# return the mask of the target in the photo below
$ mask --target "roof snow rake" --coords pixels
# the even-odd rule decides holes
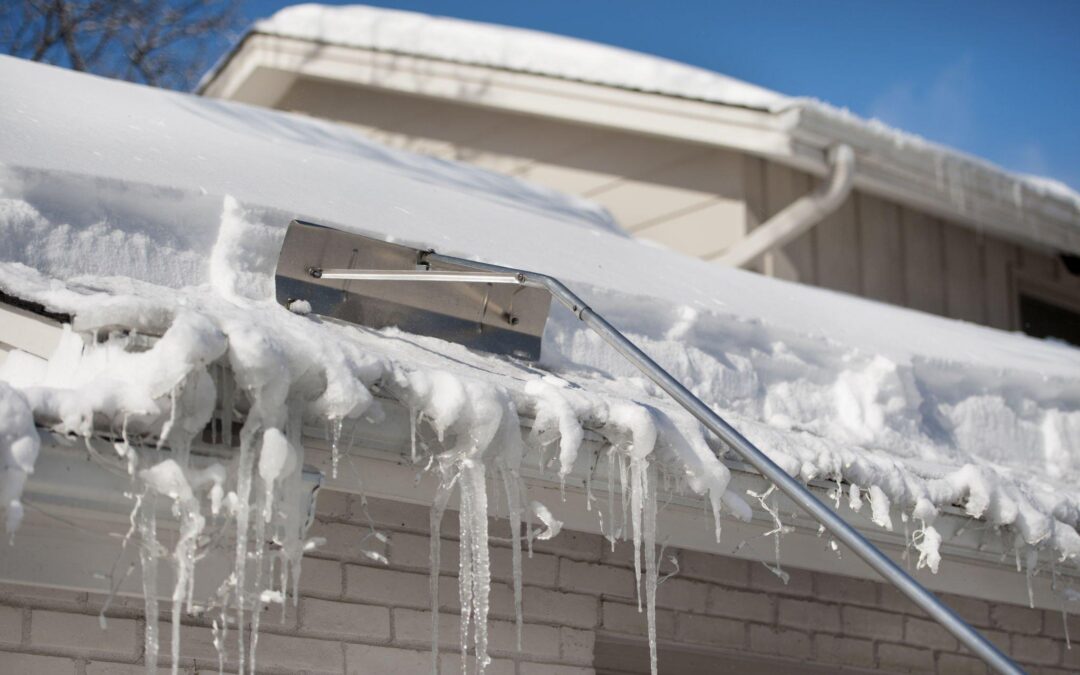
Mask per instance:
[[[306,300],[317,314],[375,328],[396,326],[407,332],[437,337],[479,350],[533,360],[539,360],[541,340],[550,304],[550,295],[541,285],[525,282],[522,275],[512,272],[478,271],[449,259],[442,260],[433,253],[295,220],[289,226],[278,263],[276,281],[278,302]]]
[[[536,359],[551,297],[557,300],[824,527],[998,673],[1021,674],[1023,670],[790,475],[788,474],[558,280],[547,275],[457,258],[293,220],[286,235],[277,269],[277,298],[286,306],[297,300],[307,300],[315,313],[376,328],[396,325],[407,331],[443,338],[481,350]]]

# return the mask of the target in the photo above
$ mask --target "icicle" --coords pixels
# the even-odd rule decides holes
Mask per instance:
[[[286,431],[289,444],[294,453],[294,468],[284,482],[285,492],[283,521],[281,525],[283,532],[281,537],[282,553],[286,562],[280,569],[281,578],[280,585],[282,593],[288,594],[290,588],[298,589],[302,568],[302,562],[305,545],[303,536],[315,515],[315,495],[309,496],[309,489],[304,485],[303,472],[305,447],[302,442],[303,420],[302,421],[303,404],[302,400],[293,400],[289,406]],[[297,605],[299,597],[299,590],[294,590],[292,594],[293,606]],[[285,620],[286,606],[283,602],[281,612],[281,620]],[[300,507],[306,503],[309,511],[305,514]]]
[[[431,648],[432,662],[432,675],[438,675],[439,669],[439,584],[441,565],[441,525],[443,516],[450,497],[454,479],[450,479],[444,475],[437,489],[432,505],[429,518],[430,542],[429,575],[429,591],[431,602],[432,626],[432,644]]]
[[[1027,590],[1029,601],[1029,607],[1034,609],[1035,605],[1034,602],[1033,579],[1038,559],[1038,549],[1034,546],[1029,546],[1025,558],[1025,574]]]
[[[1066,649],[1071,651],[1071,640],[1068,625],[1068,614],[1066,606],[1063,601],[1061,609],[1063,628],[1066,644]]]
[[[914,547],[919,551],[919,557],[916,565],[918,569],[929,567],[932,573],[937,574],[941,559],[940,548],[942,540],[940,533],[932,526],[928,525],[924,522],[922,528],[913,534]]]
[[[274,489],[280,478],[291,474],[295,463],[294,453],[286,437],[279,429],[269,428],[264,431],[262,445],[258,462],[258,473],[263,483],[265,494],[263,501],[262,518],[265,523],[271,520],[274,506]]]
[[[1051,590],[1056,592],[1060,604],[1063,632],[1065,639],[1066,649],[1071,651],[1071,638],[1068,626],[1068,614],[1067,603],[1071,589],[1061,589],[1057,567],[1054,556],[1050,556],[1051,583]]]
[[[261,587],[264,567],[264,542],[266,538],[266,530],[269,513],[273,506],[261,503],[273,494],[272,487],[262,494],[256,494],[254,506],[254,524],[253,575],[251,587],[257,594]],[[258,644],[262,610],[261,597],[252,593],[251,621],[249,655],[249,672],[254,675],[256,671],[256,656]],[[269,429],[264,434],[263,453],[266,449],[266,438],[268,433],[274,431]],[[262,469],[261,452],[260,454],[260,474]],[[244,627],[240,625],[241,633]],[[247,592],[243,590],[245,597]]]
[[[343,426],[343,422],[341,418],[331,418],[328,423],[330,428],[332,462],[331,471],[331,475],[335,480],[338,476],[338,469],[340,458],[340,440]]]
[[[849,492],[849,508],[855,512],[859,512],[863,505],[861,494],[861,489],[856,484],[850,484],[848,492]]]
[[[106,578],[109,580],[109,593],[106,598],[99,613],[99,622],[104,631],[106,628],[106,613],[111,606],[120,587],[134,569],[134,563],[130,564],[124,575],[118,581],[116,577],[117,567],[138,528],[138,516],[144,498],[143,494],[133,495],[134,504],[132,510],[129,514],[129,529],[122,538],[120,550]],[[125,493],[126,497],[132,498],[131,493]]]
[[[630,480],[629,459],[621,454],[617,454],[616,458],[620,471],[619,475],[620,483],[620,493],[621,497],[620,501],[622,509],[622,518],[614,535],[616,539],[623,538],[626,536],[625,531],[629,522],[628,513],[633,494],[632,489],[628,489]]]
[[[776,485],[770,485],[769,489],[760,494],[748,489],[746,493],[756,498],[764,510],[772,517],[775,526],[772,530],[761,535],[765,537],[773,536],[775,549],[775,566],[763,562],[764,566],[782,580],[785,586],[791,577],[781,569],[780,537],[793,529],[783,525],[778,513],[778,508],[774,505],[770,505],[766,500],[776,489]]]
[[[221,418],[223,438],[223,444],[227,447],[232,447],[233,441],[233,416],[235,404],[235,379],[226,372],[222,378],[221,407]]]
[[[870,503],[872,512],[872,521],[878,526],[891,531],[893,526],[890,515],[890,501],[881,488],[876,485],[874,485],[869,488]]]
[[[489,607],[490,583],[490,566],[488,544],[488,518],[485,479],[485,467],[481,461],[467,459],[462,462],[460,489],[461,510],[460,514],[461,566],[459,579],[462,610],[462,623],[463,659],[466,653],[464,646],[467,638],[470,618],[474,620],[474,637],[475,657],[477,672],[482,673],[490,662],[487,652],[487,618]]]
[[[224,621],[220,622],[215,618],[212,622],[212,639],[218,659],[218,671],[219,675],[224,674],[225,660],[225,643],[226,631],[223,626]]]
[[[640,613],[642,607],[641,578],[641,559],[643,555],[647,558],[655,556],[655,551],[642,551],[642,512],[644,508],[644,497],[647,464],[646,460],[634,458],[630,463],[630,489],[631,509],[630,513],[634,555],[635,584],[637,591],[638,609]]]
[[[586,497],[586,511],[591,512],[594,499],[592,488],[592,481],[593,471],[596,469],[594,464],[586,475],[585,479]]]
[[[238,656],[238,674],[245,671],[246,653],[243,627],[245,612],[246,574],[250,517],[250,506],[255,458],[253,447],[257,430],[255,416],[249,416],[240,432],[240,453],[238,465],[236,512],[236,552],[232,577],[236,601]]]
[[[140,537],[140,558],[143,587],[145,620],[144,657],[147,675],[156,675],[159,650],[157,579],[158,544],[156,534],[156,496],[152,493],[144,496],[141,508],[138,513],[138,529]]]
[[[516,648],[520,651],[522,647],[523,620],[522,603],[522,568],[521,527],[522,522],[521,505],[521,486],[520,477],[514,472],[505,468],[501,471],[507,499],[512,553],[512,568],[516,640]],[[535,512],[536,502],[532,504]]]
[[[410,457],[412,465],[416,465],[418,460],[417,451],[417,420],[418,412],[412,405],[409,408],[410,432]]]
[[[196,560],[196,544],[205,524],[205,518],[201,515],[199,501],[195,496],[184,468],[173,459],[166,459],[148,469],[139,472],[139,477],[152,492],[170,497],[173,501],[172,511],[180,523],[179,534],[172,554],[175,580],[172,596],[171,618],[172,630],[172,675],[178,674],[180,626],[181,613],[186,599],[190,610],[194,579],[194,567]]]
[[[615,525],[615,447],[610,447],[608,451],[608,473],[607,477],[608,505],[608,532],[606,536],[613,552],[616,538]]]
[[[558,535],[563,526],[562,522],[558,520],[551,514],[550,510],[541,503],[537,501],[533,501],[530,506],[534,512],[546,529],[535,536],[536,539],[543,540],[549,540]]]
[[[177,423],[178,415],[178,408],[180,396],[181,386],[178,384],[173,387],[169,397],[170,403],[170,412],[169,417],[165,422],[160,433],[156,447],[160,452],[168,440],[173,427]],[[186,457],[184,462],[186,465]]]
[[[658,581],[658,570],[656,546],[656,466],[646,464],[646,470],[642,472],[644,495],[641,517],[643,524],[643,533],[645,560],[646,615],[650,657],[650,675],[657,675],[656,614],[655,610]],[[643,464],[647,460],[640,460]]]
[[[471,526],[469,513],[473,506],[472,502],[473,496],[470,487],[465,484],[466,479],[463,473],[459,497],[459,603],[461,610],[460,617],[460,645],[462,664],[462,673],[469,673],[467,661],[470,623],[473,616],[473,596],[474,586],[472,556],[473,558],[473,537],[475,533]]]

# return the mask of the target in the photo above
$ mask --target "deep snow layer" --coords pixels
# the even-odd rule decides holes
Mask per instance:
[[[296,217],[559,276],[794,475],[847,480],[853,504],[868,498],[877,524],[890,527],[890,503],[916,519],[923,563],[937,565],[936,509],[954,503],[1017,536],[1018,546],[1070,558],[1079,554],[1080,350],[710,265],[614,235],[594,210],[518,182],[463,166],[391,151],[334,125],[120,83],[1,58],[0,82],[10,103],[0,108],[0,290],[76,315],[75,330],[87,332],[119,326],[164,336],[149,352],[128,353],[121,341],[57,354],[51,366],[20,357],[6,365],[0,392],[0,448],[6,501],[34,448],[26,443],[28,409],[38,424],[86,435],[94,425],[141,425],[148,433],[192,435],[209,417],[206,365],[226,358],[249,402],[247,449],[227,506],[241,531],[274,524],[261,491],[299,464],[298,416],[335,422],[374,413],[372,391],[387,391],[415,409],[450,444],[436,464],[446,490],[462,489],[463,538],[473,543],[462,578],[464,617],[484,623],[486,470],[498,473],[521,517],[531,508],[512,480],[521,449],[516,416],[527,413],[539,421],[536,442],[558,444],[558,461],[574,462],[582,426],[598,429],[613,442],[612,466],[627,490],[623,534],[647,545],[658,463],[682,475],[691,488],[743,516],[746,504],[726,491],[727,470],[714,459],[699,428],[568,314],[556,308],[547,327],[541,368],[467,352],[459,346],[399,333],[338,327],[290,313],[272,303],[273,269],[286,224]],[[201,527],[179,476],[209,501],[219,476],[195,475],[167,467],[141,477],[177,504],[193,534]],[[56,106],[57,91],[80,105]],[[655,568],[645,555],[645,577],[655,579]],[[191,557],[178,543],[174,560]]]
[[[602,44],[536,31],[363,5],[339,6],[301,4],[284,8],[268,18],[255,23],[253,29],[261,33],[493,67],[663,94],[765,109],[775,108],[790,99],[772,91],[720,74],[674,61]]]

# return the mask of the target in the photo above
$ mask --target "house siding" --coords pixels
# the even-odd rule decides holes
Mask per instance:
[[[892,588],[877,583],[790,568],[786,586],[761,564],[697,552],[667,550],[679,559],[680,571],[660,586],[657,599],[657,633],[665,647],[716,650],[716,655],[758,656],[783,662],[887,672],[983,673],[985,668]],[[428,511],[426,507],[369,499],[366,512],[390,540],[381,550],[389,558],[389,566],[376,565],[360,552],[359,543],[370,527],[360,498],[327,491],[320,496],[319,511],[311,536],[330,536],[329,545],[304,562],[299,605],[286,611],[283,623],[277,606],[264,613],[259,641],[258,671],[268,673],[423,673],[429,666],[431,616],[427,588]],[[524,561],[524,643],[522,652],[515,650],[510,550],[493,542],[490,632],[493,674],[565,673],[571,675],[592,673],[597,637],[644,641],[645,622],[636,605],[630,545],[620,543],[612,550],[600,536],[566,531],[550,542],[536,542],[534,556]],[[144,619],[140,600],[119,598],[110,606],[106,631],[96,621],[104,599],[98,595],[4,584],[0,589],[0,672],[86,675],[142,673]],[[945,595],[949,605],[1033,673],[1063,674],[1080,668],[1080,649],[1067,649],[1061,613]],[[459,672],[455,521],[451,512],[444,523],[440,634],[443,673]],[[195,619],[184,623],[180,653],[181,673],[217,672],[217,658],[208,621]],[[162,673],[169,662],[169,626],[162,612]],[[1080,636],[1080,620],[1069,618],[1070,634]],[[493,536],[502,536],[505,523],[493,521]]]

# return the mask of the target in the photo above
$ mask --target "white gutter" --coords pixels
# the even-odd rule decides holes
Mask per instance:
[[[845,144],[830,148],[828,159],[831,170],[828,180],[811,194],[804,196],[793,202],[738,242],[717,260],[722,263],[737,267],[745,267],[770,251],[780,247],[804,233],[840,207],[851,191],[855,169],[855,155],[851,147]]]

